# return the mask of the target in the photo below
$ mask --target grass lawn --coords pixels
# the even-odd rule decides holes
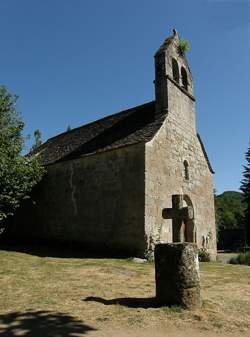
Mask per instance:
[[[112,336],[111,331],[120,331],[119,337],[123,336],[122,332],[131,329],[162,331],[174,329],[182,331],[192,329],[206,333],[206,331],[223,333],[234,336],[243,335],[250,336],[250,267],[217,263],[201,263],[201,277],[203,304],[202,310],[190,311],[183,310],[178,307],[166,308],[168,307],[157,308],[154,304],[154,263],[137,264],[129,260],[113,259],[67,258],[41,257],[24,253],[0,250],[0,336],[45,336],[57,337],[62,336]]]

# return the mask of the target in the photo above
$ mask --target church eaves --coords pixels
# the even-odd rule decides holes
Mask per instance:
[[[108,116],[93,122],[63,133],[49,139],[38,148],[29,154],[38,155],[41,159],[44,166],[50,165],[60,161],[73,159],[88,155],[95,154],[139,143],[145,143],[150,141],[155,135],[162,125],[166,117],[165,113],[155,113],[155,100],[148,103],[114,114]],[[199,133],[197,136],[211,173],[214,173]]]
[[[32,153],[38,155],[41,159],[44,166],[49,165],[59,161],[72,159],[87,155],[103,152],[121,147],[143,142],[147,142],[151,140],[161,126],[166,116],[165,114],[155,114],[155,102],[154,101],[120,112],[63,133],[49,139]]]

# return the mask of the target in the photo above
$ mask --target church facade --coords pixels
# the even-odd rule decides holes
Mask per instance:
[[[155,101],[121,112],[64,133],[50,139],[34,151],[39,156],[46,167],[47,172],[42,181],[35,189],[32,198],[36,203],[23,205],[17,215],[15,221],[18,225],[18,236],[38,240],[79,243],[84,249],[107,250],[115,252],[125,252],[129,255],[145,256],[152,254],[155,243],[185,241],[197,243],[198,248],[207,248],[213,258],[216,254],[216,239],[213,185],[213,172],[203,144],[196,130],[195,105],[192,76],[186,59],[179,46],[180,40],[178,34],[175,30],[173,35],[165,40],[155,55]]]

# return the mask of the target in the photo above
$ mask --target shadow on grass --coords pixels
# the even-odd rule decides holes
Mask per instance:
[[[82,321],[76,319],[69,315],[61,313],[56,313],[45,311],[28,311],[23,313],[19,312],[14,312],[4,315],[0,315],[0,337],[13,337],[17,336],[32,337],[78,337],[85,335],[89,331],[97,330],[82,323]]]
[[[100,297],[92,297],[92,296],[84,299],[84,301],[90,302],[91,301],[101,303],[105,305],[112,305],[117,304],[128,307],[129,308],[142,308],[147,309],[152,308],[156,308],[160,307],[159,303],[157,302],[155,297],[147,298],[117,298],[108,300]]]
[[[115,251],[108,247],[102,247],[98,250],[94,250],[93,247],[86,245],[88,244],[71,243],[64,243],[64,244],[48,242],[40,242],[36,244],[28,242],[26,244],[22,243],[12,243],[0,241],[0,249],[5,251],[26,253],[27,254],[42,257],[68,258],[91,258],[95,259],[104,258],[127,258],[132,256],[136,256],[136,252],[131,252]]]

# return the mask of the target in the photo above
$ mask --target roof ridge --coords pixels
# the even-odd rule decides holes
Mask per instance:
[[[133,144],[140,142],[146,142],[151,139],[160,126],[159,121],[161,118],[161,114],[155,112],[155,101],[150,101],[131,108],[112,114],[83,125],[50,138],[39,147],[28,155],[39,155],[44,165],[49,165],[65,159],[78,156],[82,154],[98,153],[98,152],[117,147]]]
[[[127,109],[120,111],[116,113],[111,114],[101,118],[80,126],[72,129],[68,131],[65,131],[56,135],[52,137],[47,139],[41,146],[44,144],[45,144],[51,140],[52,140],[58,137],[67,133],[70,133],[80,129],[91,125],[96,123],[100,121],[100,122],[110,118],[111,117],[116,116],[123,113],[128,112],[131,110],[131,112],[136,109],[140,108],[146,105],[151,104],[155,102],[155,100],[144,103]]]

